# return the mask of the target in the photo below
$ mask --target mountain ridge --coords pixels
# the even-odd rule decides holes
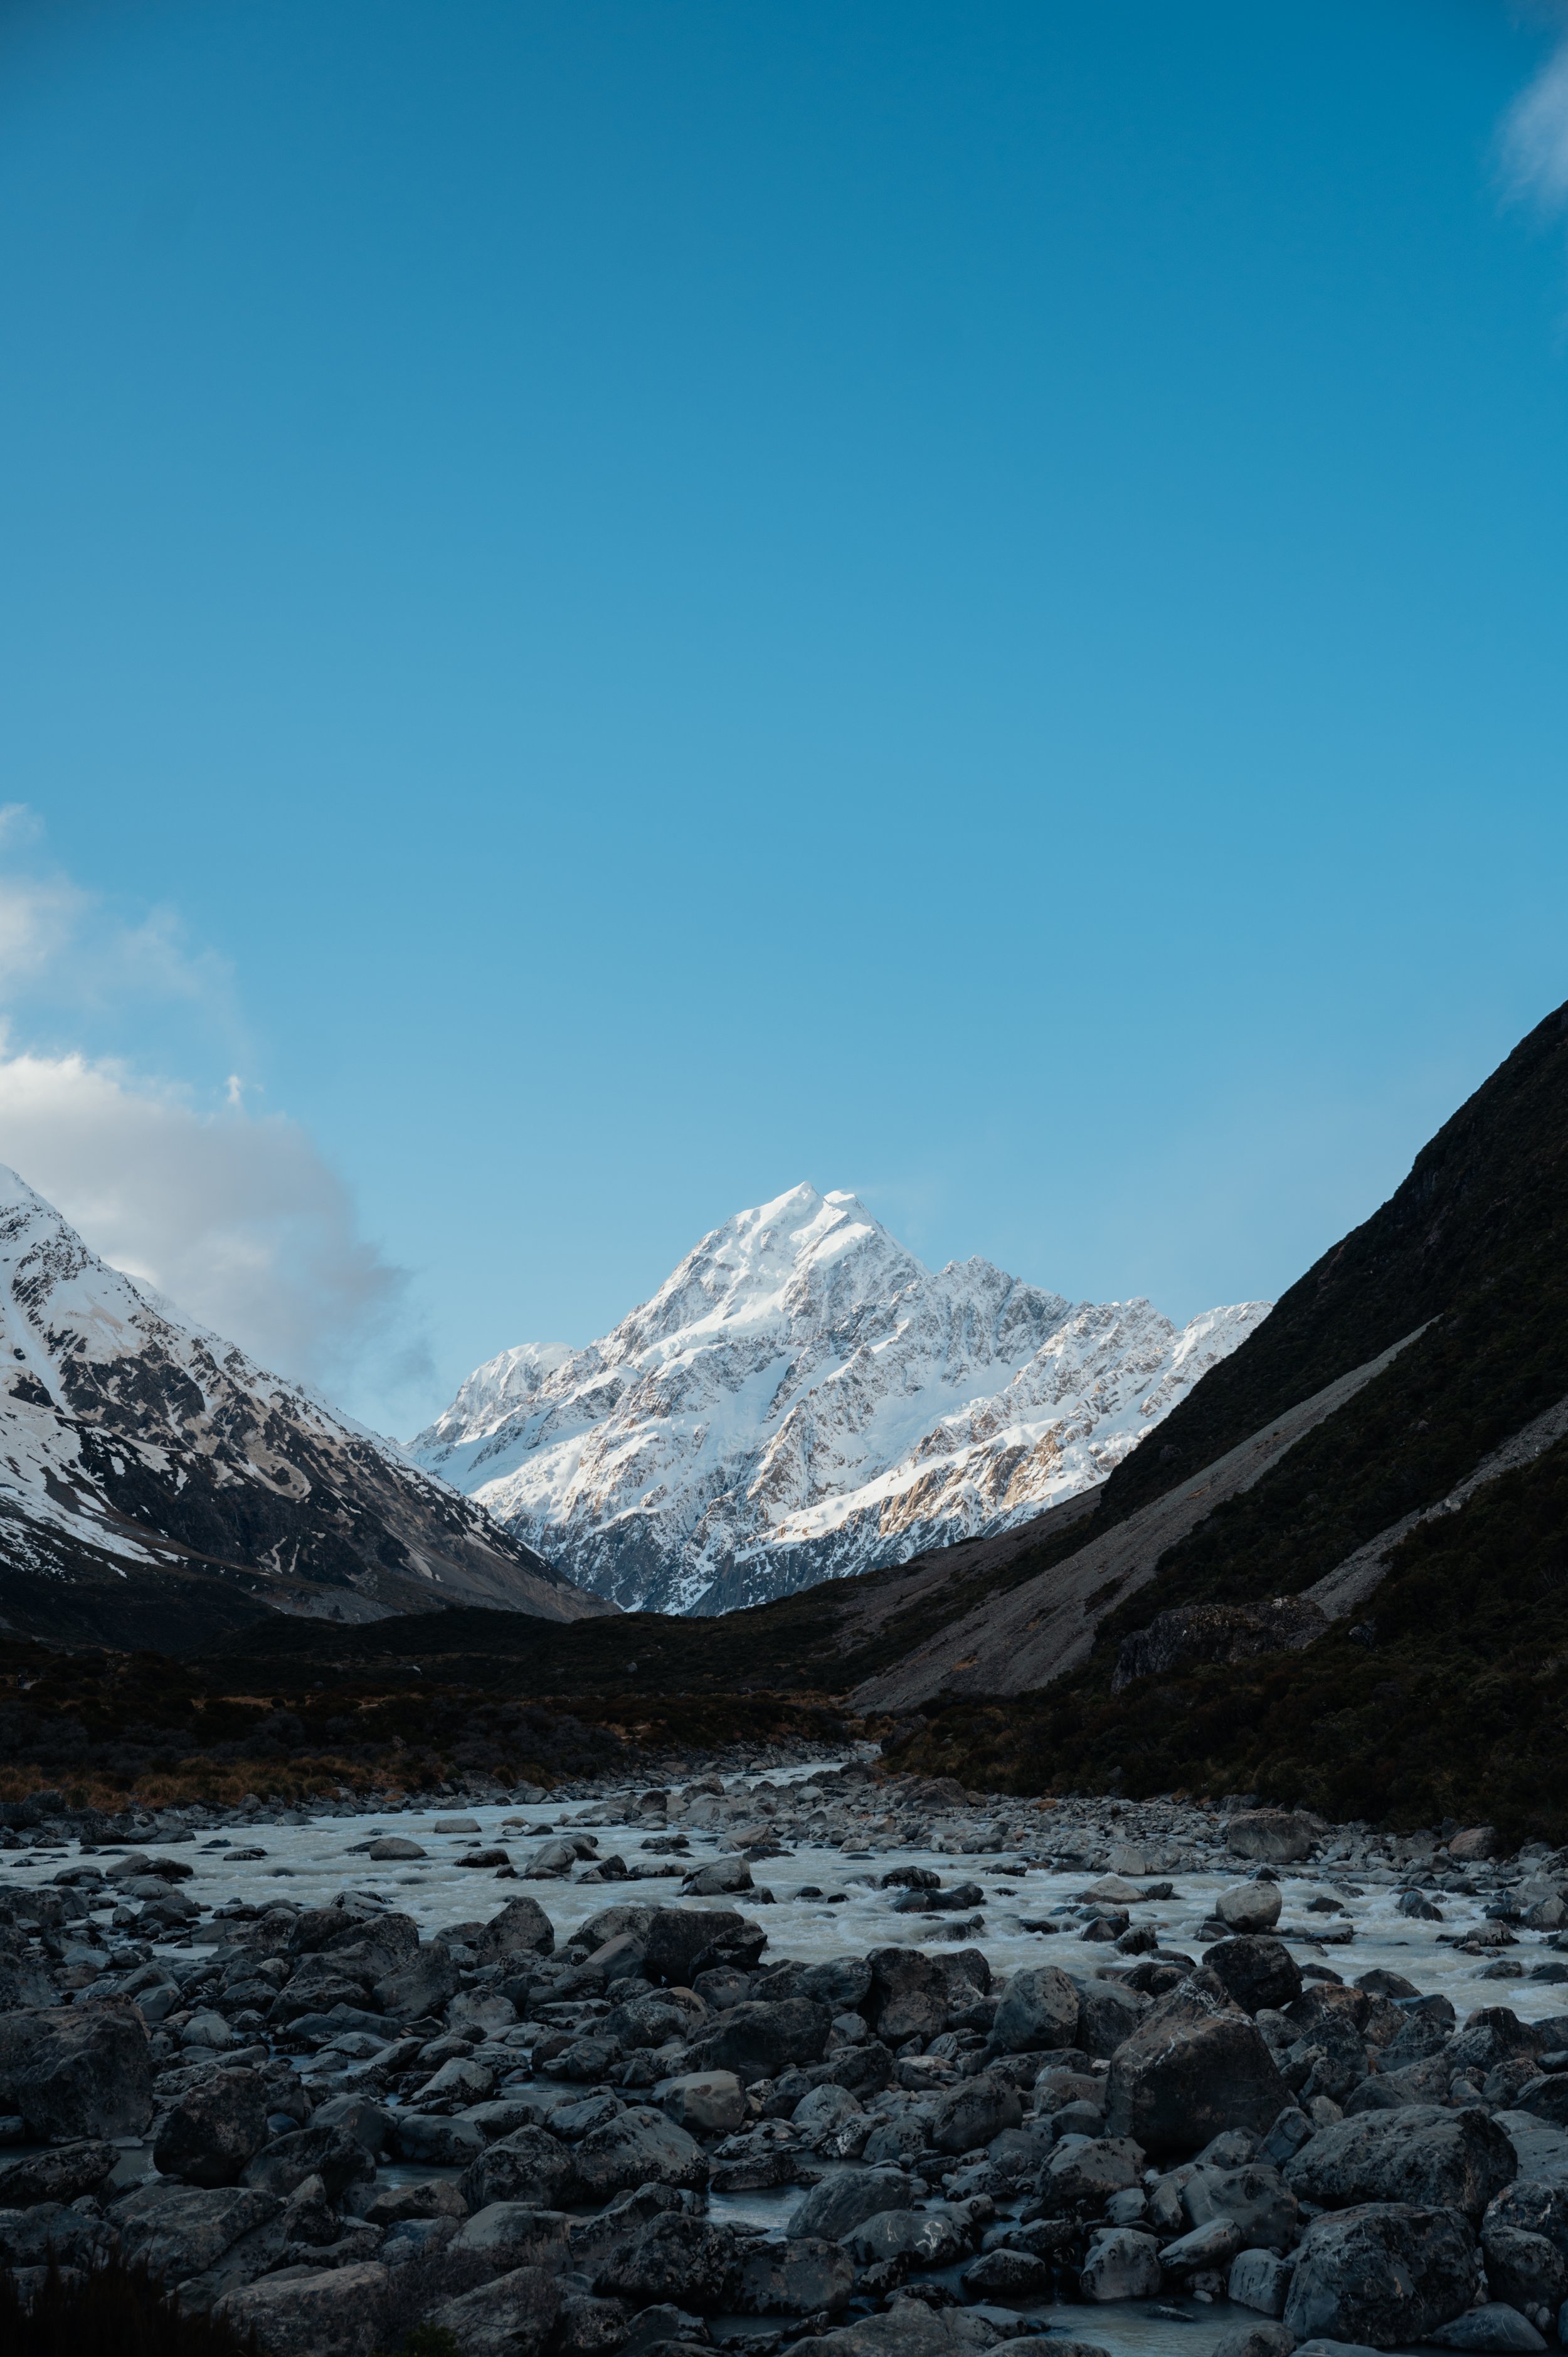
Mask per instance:
[[[1100,1481],[1210,1366],[1267,1315],[1266,1303],[1206,1311],[1179,1331],[1146,1301],[1074,1305],[975,1257],[929,1271],[852,1195],[800,1186],[727,1221],[701,1240],[646,1303],[583,1350],[530,1344],[499,1354],[469,1376],[446,1411],[408,1445],[416,1461],[455,1481],[515,1533],[627,1609],[719,1614],[1029,1520],[1060,1499]]]
[[[448,1598],[565,1618],[605,1610],[401,1449],[335,1413],[306,1388],[266,1372],[224,1339],[181,1321],[167,1303],[95,1256],[58,1211],[12,1170],[0,1166],[0,1624],[15,1633],[145,1642],[194,1641],[267,1609],[347,1620],[370,1619]]]

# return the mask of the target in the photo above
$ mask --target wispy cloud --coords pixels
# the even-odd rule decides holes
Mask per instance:
[[[133,1276],[150,1282],[183,1314],[238,1343],[264,1365],[335,1391],[374,1354],[380,1396],[423,1373],[423,1351],[408,1339],[404,1275],[360,1235],[352,1196],[303,1125],[281,1114],[253,1111],[239,1074],[208,1092],[60,1041],[90,1006],[111,998],[119,1010],[230,996],[223,963],[191,944],[170,912],[116,913],[69,877],[28,863],[36,834],[27,812],[0,810],[0,1157],[59,1208],[94,1250]],[[26,1036],[47,1018],[48,1040]]]
[[[1530,199],[1555,211],[1568,207],[1568,21],[1556,10],[1563,29],[1557,48],[1505,116],[1500,136],[1505,178],[1513,195]]]

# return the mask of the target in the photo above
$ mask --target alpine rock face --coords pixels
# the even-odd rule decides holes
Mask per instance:
[[[167,1303],[97,1258],[57,1211],[13,1172],[0,1166],[0,1628],[9,1632],[169,1648],[196,1643],[268,1608],[355,1621],[449,1604],[483,1604],[565,1620],[610,1609],[580,1591],[467,1499],[412,1462],[402,1449],[337,1415],[306,1390],[256,1368],[233,1344],[179,1322]]]
[[[657,1292],[608,1335],[581,1350],[528,1345],[503,1352],[470,1375],[446,1413],[409,1445],[414,1459],[478,1500],[515,1535],[566,1566],[577,1582],[625,1608],[713,1615],[1015,1524],[1101,1480],[1269,1311],[1267,1302],[1211,1309],[1179,1331],[1146,1301],[1073,1305],[976,1258],[930,1272],[850,1195],[800,1186],[707,1234]]]

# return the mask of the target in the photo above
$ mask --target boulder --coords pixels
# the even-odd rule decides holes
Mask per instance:
[[[342,2126],[320,2128],[315,2126],[279,2136],[263,2147],[242,2171],[242,2182],[247,2187],[287,2197],[311,2176],[321,2177],[329,2201],[337,2201],[349,2182],[368,2172],[369,2164],[364,2147],[349,2129]]]
[[[424,1859],[428,1854],[419,1844],[400,1836],[388,1835],[375,1838],[366,1846],[365,1855],[374,1863],[383,1863]]]
[[[956,2156],[987,2145],[1004,2130],[1018,2127],[1022,2117],[1022,2103],[1017,2088],[999,2072],[986,2072],[963,2082],[939,2096],[929,2120],[929,2140],[938,2151]]]
[[[1295,2336],[1282,2323],[1260,2323],[1233,2329],[1219,2337],[1209,2357],[1291,2357],[1295,2348]]]
[[[142,2184],[114,2203],[110,2213],[124,2259],[144,2264],[150,2275],[177,2285],[208,2271],[240,2240],[275,2219],[283,2206],[273,2194],[243,2188],[200,2189],[154,2182]]]
[[[963,2255],[968,2243],[951,2212],[896,2209],[875,2212],[843,2237],[842,2245],[860,2266],[892,2265],[909,2267],[929,2268],[950,2265]]]
[[[482,1965],[528,1955],[549,1956],[554,1950],[554,1930],[547,1914],[532,1897],[521,1896],[512,1900],[487,1922],[474,1945],[478,1963]]]
[[[1049,2298],[1055,2285],[1055,2272],[1048,2261],[1029,2252],[1002,2247],[982,2254],[964,2269],[961,2280],[967,2296],[975,2300],[1012,2303],[1038,2302]]]
[[[221,2299],[216,2311],[231,2324],[242,2338],[252,2333],[269,2357],[371,2357],[384,2338],[382,2327],[390,2280],[387,2267],[376,2263],[365,2263],[299,2275],[265,2277]]]
[[[683,2073],[657,2083],[652,2091],[653,2099],[676,2125],[700,2136],[716,2133],[728,2134],[741,2127],[747,2115],[746,2097],[738,2076],[730,2071],[714,2070]]]
[[[1079,1994],[1078,2042],[1082,2050],[1098,2059],[1108,2060],[1133,2033],[1150,2008],[1150,1996],[1117,1980],[1094,1976],[1084,1984]]]
[[[1427,2338],[1436,2347],[1470,2352],[1535,2352],[1544,2350],[1548,2344],[1539,2330],[1517,2309],[1504,2302],[1495,2300],[1479,2309],[1472,2309],[1434,2330]]]
[[[879,2168],[841,2169],[830,2172],[808,2191],[790,2215],[784,2232],[790,2241],[811,2237],[840,2241],[880,2210],[908,2209],[914,2200],[923,2197],[924,2186],[899,2170]]]
[[[1042,2200],[1055,2212],[1089,2209],[1098,2212],[1110,2197],[1140,2183],[1145,2155],[1132,2139],[1069,2136],[1059,2142],[1050,2155],[1042,2179]]]
[[[1079,2287],[1085,2299],[1100,2302],[1154,2297],[1159,2291],[1162,2280],[1158,2246],[1154,2235],[1125,2228],[1099,2231],[1091,2241],[1079,2276]]]
[[[114,2146],[103,2138],[81,2138],[0,2165],[0,2212],[40,2202],[68,2203],[97,2190],[112,2173],[120,2157]]]
[[[826,2007],[831,2016],[859,2012],[865,2007],[874,1982],[871,1968],[865,1957],[846,1956],[826,1960],[806,1968],[796,1985],[794,1994]]]
[[[1265,1880],[1242,1883],[1221,1892],[1214,1903],[1214,1914],[1237,1934],[1260,1934],[1271,1932],[1278,1921],[1282,1909],[1281,1893],[1275,1882]]]
[[[60,2266],[87,2267],[101,2262],[112,2247],[113,2229],[89,2210],[72,2207],[55,2201],[43,2201],[23,2208],[0,2210],[0,2266],[14,2269],[48,2266],[51,2258]]]
[[[693,2042],[687,2060],[695,2071],[722,2070],[732,2072],[746,2085],[762,2077],[774,2078],[789,2065],[818,2061],[824,2052],[832,2018],[825,2007],[800,1996],[775,2002],[742,2002],[722,2014],[714,2029]]]
[[[216,2071],[187,2090],[164,2117],[154,2148],[154,2164],[162,2174],[198,2187],[233,2185],[267,2140],[268,2102],[262,2079],[253,2069]]]
[[[1294,2266],[1271,2249],[1251,2248],[1242,2250],[1232,2262],[1228,2276],[1228,2296],[1234,2304],[1248,2308],[1272,2318],[1282,2319]]]
[[[486,2147],[485,2131],[478,2121],[458,2115],[400,2112],[393,2117],[392,2140],[399,2158],[417,2166],[464,2167],[478,2158]]]
[[[1296,2197],[1330,2210],[1368,2202],[1453,2207],[1477,2222],[1489,2203],[1518,2173],[1518,2159],[1506,2132],[1479,2109],[1449,2110],[1432,2105],[1410,2105],[1348,2117],[1318,2131],[1284,2167],[1284,2181]]]
[[[480,2260],[495,2274],[509,2273],[520,2267],[542,2266],[561,2272],[569,2265],[569,2216],[564,2212],[533,2208],[522,2203],[498,2201],[462,2220],[448,2247],[453,2253]]]
[[[414,2020],[427,2014],[436,2014],[457,1991],[460,1982],[457,1969],[444,1942],[434,1941],[421,1944],[416,1951],[373,1984],[373,1996],[386,2015]]]
[[[873,1951],[866,1959],[873,1983],[863,2009],[880,2040],[892,2045],[915,2035],[927,2039],[944,2031],[949,2003],[947,1976],[939,1964],[918,1949],[889,1947]]]
[[[1265,2007],[1283,2011],[1302,1996],[1302,1974],[1288,1948],[1278,1939],[1257,1936],[1240,1936],[1221,1941],[1204,1951],[1204,1968],[1213,1973],[1237,2005],[1251,2016]]]
[[[1057,1966],[1028,1967],[1014,1975],[999,2003],[990,2036],[991,2048],[994,2052],[1025,2053],[1062,2050],[1077,2046],[1080,1996],[1073,1982]]]
[[[1436,2328],[1468,2309],[1479,2287],[1479,2260],[1475,2238],[1466,2219],[1453,2209],[1376,2202],[1314,2219],[1298,2250],[1283,2320],[1303,2340],[1316,2336],[1386,2349],[1428,2339]]]
[[[494,2202],[522,2204],[535,2209],[556,2210],[577,2195],[577,2175],[574,2154],[567,2146],[543,2127],[529,2126],[515,2130],[480,2152],[468,2165],[460,2180],[460,2190],[471,2211],[479,2212]]]
[[[542,2267],[524,2265],[433,2309],[421,2321],[436,2331],[450,2332],[463,2357],[535,2357],[551,2335],[561,2307],[561,2288],[556,2276]]]
[[[713,2313],[734,2305],[739,2267],[737,2248],[728,2229],[703,2219],[671,2211],[643,2224],[628,2245],[609,2258],[599,2272],[599,2287],[639,2306],[675,2300],[700,2313]]]
[[[1195,2229],[1221,2219],[1232,2221],[1239,2230],[1242,2247],[1283,2253],[1294,2247],[1299,2232],[1299,2207],[1294,2196],[1284,2184],[1278,2169],[1265,2163],[1249,2163],[1231,2170],[1207,2166],[1196,2169],[1180,2190],[1185,2213]]]
[[[575,2150],[575,2173],[586,2197],[602,2201],[617,2191],[651,2183],[689,2190],[707,2184],[708,2162],[694,2139],[660,2111],[644,2104],[629,2107],[585,2136]]]
[[[725,1963],[744,1970],[752,1969],[766,1943],[766,1934],[755,1922],[732,1909],[660,1908],[655,1910],[648,1930],[643,1969],[649,1980],[689,1988],[696,1973]]]
[[[1219,2217],[1161,2246],[1160,2255],[1162,2266],[1170,2274],[1181,2276],[1209,2270],[1226,2271],[1241,2248],[1242,2236],[1234,2221]]]
[[[749,1861],[740,1855],[717,1857],[695,1868],[686,1877],[683,1885],[684,1891],[696,1896],[722,1895],[750,1890],[754,1885]]]
[[[1568,2298],[1568,2186],[1542,2179],[1517,2179],[1492,2200],[1481,2222],[1481,2239],[1489,2286],[1494,2298],[1528,2309],[1544,2305],[1555,2310]]]
[[[551,2346],[555,2357],[614,2357],[628,2338],[629,2322],[625,2303],[618,2300],[574,2291],[562,2299]]]
[[[1222,2130],[1238,2127],[1263,2135],[1289,2102],[1289,2091],[1256,2024],[1230,1998],[1217,1977],[1200,1970],[1153,2006],[1131,2036],[1112,2056],[1106,2104],[1106,2127],[1112,2135],[1131,2136],[1154,2158],[1185,2156],[1199,2149]]]
[[[1450,1857],[1461,1863],[1479,1862],[1492,1858],[1498,1854],[1499,1842],[1496,1826],[1481,1824],[1461,1830],[1453,1836],[1447,1846]]]
[[[1226,1846],[1237,1856],[1276,1865],[1305,1861],[1326,1829],[1319,1820],[1306,1813],[1263,1809],[1237,1813],[1225,1820]]]
[[[110,1996],[67,2008],[43,2008],[0,2015],[0,2114],[20,2115],[37,2139],[109,2137],[140,2135],[151,2122],[154,2107],[150,2044],[146,2025],[132,1999]]]
[[[820,2238],[800,2238],[779,2244],[766,2244],[748,2250],[741,2263],[734,2303],[739,2314],[750,2316],[806,2316],[838,2313],[846,2306],[854,2289],[854,2269],[851,2255],[841,2244]]]

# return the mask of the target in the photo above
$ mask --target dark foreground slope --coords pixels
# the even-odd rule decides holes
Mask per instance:
[[[1086,1539],[1115,1526],[1329,1381],[1420,1327],[1423,1330],[1344,1407],[1296,1443],[1254,1487],[1228,1500],[1165,1555],[1152,1581],[1105,1616],[1090,1659],[1041,1691],[1005,1701],[932,1693],[909,1744],[911,1760],[1029,1789],[1115,1782],[1124,1791],[1243,1788],[1347,1813],[1418,1821],[1485,1809],[1515,1824],[1556,1822],[1568,1764],[1568,1441],[1478,1487],[1455,1512],[1442,1507],[1493,1454],[1568,1397],[1568,1008],[1540,1025],[1424,1150],[1392,1200],[1309,1271],[1233,1358],[1216,1369],[1101,1492]],[[1316,1591],[1341,1613],[1301,1650],[1259,1650],[1273,1601]],[[1346,1598],[1337,1571],[1356,1557],[1372,1566]]]

